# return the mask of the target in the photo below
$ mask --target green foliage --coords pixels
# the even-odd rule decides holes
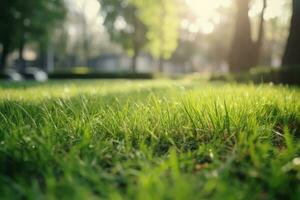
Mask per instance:
[[[120,43],[132,56],[136,49],[147,51],[156,58],[160,58],[161,57],[167,59],[171,57],[172,53],[176,50],[178,37],[179,17],[176,1],[174,0],[128,0],[100,0],[102,10],[105,16],[105,20],[104,24],[109,32],[113,41]]]
[[[63,72],[59,72],[51,74],[48,75],[50,79],[152,79],[154,78],[154,74],[148,73],[106,73],[88,72],[89,73],[83,72],[78,72],[72,73],[74,72],[67,72],[61,71]]]
[[[22,43],[32,41],[38,42],[43,44],[46,43],[51,33],[51,29],[55,26],[57,22],[63,18],[65,14],[64,0],[2,0],[0,8],[0,25],[1,29],[0,34],[0,42],[3,46],[9,45],[9,49],[12,50],[17,47]]]
[[[139,11],[138,13],[142,20],[148,28],[147,37],[149,41],[146,48],[155,58],[160,58],[169,59],[172,55],[172,53],[176,50],[178,37],[179,27],[179,12],[178,5],[176,0],[131,0],[129,1],[136,5]]]
[[[264,85],[213,85],[188,79],[175,81],[164,80],[148,81],[62,81],[40,84],[32,82],[19,83],[1,82],[0,87],[0,191],[2,199],[225,199],[298,199],[300,195],[300,145],[299,141],[300,119],[300,92],[298,88]]]
[[[211,80],[214,81],[226,81],[233,82],[248,83],[250,82],[258,84],[263,83],[285,84],[290,85],[300,85],[300,80],[299,78],[300,70],[298,66],[293,66],[295,67],[283,67],[279,68],[263,67],[259,67],[251,69],[249,73],[244,73],[222,74],[220,75],[216,74],[212,75]]]
[[[126,50],[128,54],[132,56],[136,54],[144,47],[147,40],[146,35],[147,28],[145,25],[137,15],[138,10],[134,5],[126,0],[98,0],[101,4],[101,9],[104,14],[105,18],[104,24],[108,31],[110,35],[112,40],[120,44]]]

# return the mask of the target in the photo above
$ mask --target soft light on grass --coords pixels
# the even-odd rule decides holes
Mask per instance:
[[[4,83],[0,84],[0,193],[4,198],[53,199],[91,199],[95,198],[122,199],[247,199],[300,198],[300,145],[299,141],[300,119],[300,89],[268,85],[211,85],[207,83],[187,80],[170,81],[166,80],[148,81],[119,81],[90,81],[52,82],[40,85],[34,83],[18,84]]]

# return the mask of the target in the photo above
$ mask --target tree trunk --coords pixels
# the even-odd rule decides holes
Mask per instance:
[[[137,50],[134,50],[134,54],[132,58],[132,72],[135,73],[137,72],[137,60],[138,62],[137,58],[138,60],[139,50],[135,49]]]
[[[26,39],[22,38],[20,43],[19,50],[19,71],[23,74],[25,73],[26,67],[26,63],[24,58],[24,54],[25,40]]]
[[[158,62],[160,63],[158,63],[159,71],[160,73],[164,73],[164,60],[162,56],[161,55]]]
[[[90,39],[88,35],[87,28],[88,28],[87,25],[87,21],[85,17],[86,16],[83,16],[82,21],[83,31],[82,29],[83,33],[83,61],[84,65],[88,67],[89,65],[90,49]]]
[[[47,54],[44,48],[45,47],[40,47],[39,52],[38,66],[39,68],[45,70],[43,71],[47,71]]]
[[[287,43],[284,55],[282,61],[282,66],[292,66],[299,65],[300,67],[300,1],[298,0],[293,0],[293,12],[291,21],[290,32]]]
[[[255,42],[253,50],[253,60],[252,64],[253,66],[257,66],[259,62],[261,51],[262,45],[263,47],[264,30],[264,16],[267,5],[267,0],[263,0],[263,5],[262,12],[260,18],[259,30],[258,35],[257,41]]]
[[[0,72],[3,72],[6,66],[6,63],[9,52],[9,46],[8,42],[7,42],[3,44],[3,48],[1,56],[0,67]]]
[[[164,0],[162,3],[162,11],[160,17],[161,24],[160,29],[160,44],[159,48],[160,54],[158,62],[159,62],[158,64],[159,72],[162,73],[164,72],[164,65],[165,43],[165,39],[166,41],[164,30],[164,26],[166,26],[166,6]]]
[[[232,72],[240,72],[247,71],[253,66],[252,63],[253,42],[251,38],[251,33],[250,20],[248,15],[249,7],[249,0],[236,0],[237,6],[236,22],[235,26],[234,35],[229,55],[229,59],[228,61],[231,73]]]
[[[46,56],[46,72],[48,73],[52,73],[54,70],[54,49],[52,41],[50,40],[48,44]],[[74,67],[74,64],[70,64],[67,66],[69,66],[73,65]],[[65,63],[64,61],[63,63]],[[65,61],[65,58],[64,59]]]

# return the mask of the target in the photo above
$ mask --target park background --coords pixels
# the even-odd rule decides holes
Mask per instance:
[[[194,73],[209,75],[211,79],[263,82],[288,83],[294,84],[298,82],[297,78],[299,61],[299,1],[263,0],[249,0],[245,1],[233,0],[218,0],[209,2],[201,0],[141,0],[90,0],[16,1],[9,1],[3,0],[1,4],[0,37],[0,48],[2,77],[6,77],[18,80],[33,77],[43,80],[47,78],[45,72],[54,78],[123,77],[119,74],[125,74],[129,77],[149,78],[156,74],[162,74],[173,76]],[[228,72],[235,74],[229,76]]]

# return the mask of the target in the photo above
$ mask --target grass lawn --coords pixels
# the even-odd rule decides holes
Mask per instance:
[[[0,193],[1,199],[138,199],[156,199],[300,199],[300,89],[268,85],[232,85],[214,84],[188,79],[187,80],[121,81],[64,81],[39,84],[29,82],[23,83],[0,83]]]

